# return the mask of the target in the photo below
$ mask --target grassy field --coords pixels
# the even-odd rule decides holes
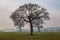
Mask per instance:
[[[0,32],[0,40],[60,40],[60,33],[58,32],[46,32],[36,33],[35,32],[33,36],[29,35],[29,33],[21,32],[22,33],[18,32]]]

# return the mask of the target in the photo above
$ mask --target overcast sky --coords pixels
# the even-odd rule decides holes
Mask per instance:
[[[13,22],[10,18],[9,16],[11,15],[11,11],[12,12],[16,9],[21,5],[25,4],[26,3],[34,3],[46,8],[50,15],[49,15],[51,19],[51,20],[46,22],[46,24],[44,24],[44,27],[60,27],[60,0],[0,0],[0,29],[3,30],[1,29],[11,28],[15,28],[13,24]]]

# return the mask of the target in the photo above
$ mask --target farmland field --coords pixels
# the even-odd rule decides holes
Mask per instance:
[[[21,32],[0,32],[0,40],[60,40],[60,32],[41,32],[39,33],[35,32],[33,36],[29,35],[29,33],[23,32],[19,33]]]

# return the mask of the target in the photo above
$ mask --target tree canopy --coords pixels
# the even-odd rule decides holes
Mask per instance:
[[[21,6],[19,6],[19,8],[14,11],[11,16],[11,18],[14,22],[15,26],[20,26],[18,27],[24,26],[25,23],[30,23],[31,31],[31,35],[33,32],[33,27],[36,26],[37,26],[44,23],[44,20],[49,20],[50,19],[49,14],[44,7],[42,7],[36,4],[34,4],[28,3],[30,4],[25,4]]]

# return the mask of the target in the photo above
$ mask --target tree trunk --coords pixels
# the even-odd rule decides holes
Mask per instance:
[[[40,32],[40,27],[38,25],[38,32]]]
[[[21,33],[21,26],[19,29]]]
[[[33,35],[33,26],[30,20],[30,31],[31,31],[30,35]]]

